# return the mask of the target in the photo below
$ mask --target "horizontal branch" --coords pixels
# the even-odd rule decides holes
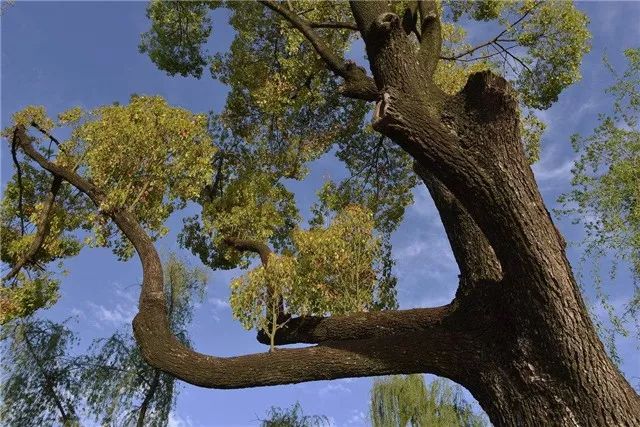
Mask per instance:
[[[134,247],[142,264],[143,276],[139,310],[133,322],[134,334],[143,356],[150,365],[191,384],[205,387],[226,389],[295,383],[308,381],[390,374],[428,372],[454,379],[463,377],[469,363],[474,363],[473,356],[483,354],[476,341],[457,329],[447,327],[445,323],[422,331],[402,333],[367,339],[328,341],[313,347],[297,349],[281,349],[272,352],[233,357],[218,357],[200,354],[180,342],[171,330],[166,310],[162,265],[152,240],[133,216],[123,208],[105,212],[115,223]],[[103,198],[102,192],[91,183],[73,172],[49,161],[36,150],[22,127],[19,142],[25,153],[43,168],[71,183],[98,205]]]
[[[363,312],[340,316],[323,317],[319,316],[314,316],[291,318],[285,326],[276,332],[275,343],[279,345],[300,343],[315,344],[329,341],[365,339],[387,337],[391,335],[423,332],[442,327],[448,320],[454,308],[450,305],[441,306],[441,307],[391,311]],[[269,344],[268,336],[262,331],[258,333],[258,341],[264,344]]]

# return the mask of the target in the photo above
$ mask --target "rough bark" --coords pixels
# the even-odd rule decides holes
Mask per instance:
[[[138,314],[134,320],[134,333],[145,359],[153,366],[192,384],[217,388],[235,388],[294,383],[314,380],[405,373],[431,373],[453,379],[470,390],[496,425],[630,425],[640,425],[640,399],[607,356],[590,319],[565,254],[564,245],[544,205],[520,142],[517,101],[507,81],[488,72],[474,74],[459,95],[447,96],[433,84],[434,58],[439,54],[440,34],[433,4],[420,4],[421,43],[419,49],[410,41],[399,17],[388,11],[386,2],[352,1],[352,12],[365,44],[375,87],[361,68],[357,72],[369,100],[374,91],[378,99],[373,126],[409,153],[435,200],[461,271],[461,289],[452,303],[444,307],[377,313],[361,313],[344,317],[292,319],[277,335],[278,343],[317,343],[310,347],[225,358],[203,355],[181,344],[171,332],[167,318],[161,264],[153,243],[132,215],[123,209],[107,213],[134,245],[143,266],[143,282]],[[44,168],[74,185],[99,204],[103,192],[81,177],[46,160],[30,144],[23,129],[19,143],[27,154]],[[325,48],[309,24],[279,8],[279,2],[262,2],[286,18],[309,39],[330,70],[349,81],[343,62]]]

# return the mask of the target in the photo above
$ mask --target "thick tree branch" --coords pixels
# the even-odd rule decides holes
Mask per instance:
[[[345,84],[341,89],[341,93],[346,96],[369,101],[373,101],[377,99],[377,89],[371,78],[367,76],[365,71],[335,54],[329,46],[327,46],[318,33],[314,31],[312,24],[291,10],[280,5],[280,3],[274,0],[258,0],[264,5],[284,18],[294,27],[302,33],[312,45],[318,54],[333,73],[345,80]]]
[[[462,205],[446,187],[446,186],[424,167],[414,163],[414,170],[423,181],[431,195],[437,208],[461,274],[460,286],[458,292],[459,297],[471,293],[472,287],[479,283],[488,281],[497,282],[502,279],[502,269],[493,249],[480,229]]]
[[[241,239],[230,237],[225,237],[223,240],[225,244],[230,246],[239,251],[248,251],[253,252],[259,255],[262,263],[265,267],[268,263],[269,256],[272,252],[270,248],[265,244],[261,242],[255,240],[245,239]]]
[[[162,264],[153,242],[133,216],[124,209],[116,209],[107,213],[133,245],[142,264],[143,278],[139,309],[133,323],[135,337],[146,360],[153,366],[191,384],[213,388],[239,388],[304,382],[325,379],[420,372],[429,372],[461,381],[466,375],[468,363],[478,363],[475,359],[483,353],[475,337],[449,327],[447,321],[425,330],[365,339],[328,341],[314,347],[297,349],[281,349],[274,352],[232,357],[217,357],[200,354],[181,343],[171,331],[166,310]],[[98,207],[104,196],[102,192],[91,183],[74,172],[50,162],[35,149],[22,128],[18,140],[24,152],[46,170],[66,180],[88,196]]]
[[[439,60],[442,42],[441,37],[441,25],[440,18],[438,14],[437,6],[435,1],[420,0],[418,4],[421,17],[421,23],[420,52],[419,56],[425,70],[427,76],[431,77],[434,73]]]
[[[276,332],[275,343],[279,345],[301,343],[316,344],[331,341],[379,338],[399,334],[418,333],[441,328],[443,323],[450,322],[455,309],[452,304],[439,307],[404,310],[365,312],[339,316],[324,317],[314,316],[291,318],[285,326]],[[258,341],[264,344],[269,344],[269,337],[261,331],[258,335]]]
[[[367,45],[370,41],[372,27],[377,18],[383,14],[390,11],[387,1],[351,0],[350,5],[354,17],[361,34]]]
[[[37,232],[26,253],[25,253],[5,276],[1,281],[5,282],[15,277],[24,266],[31,261],[43,244],[49,232],[54,210],[56,196],[61,186],[62,180],[59,176],[54,176],[49,193],[45,201],[45,205],[38,223],[37,226]]]

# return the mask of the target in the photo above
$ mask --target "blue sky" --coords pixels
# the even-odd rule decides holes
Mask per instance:
[[[132,93],[162,95],[171,103],[198,112],[221,109],[227,89],[207,76],[200,80],[167,76],[137,51],[139,35],[148,28],[144,2],[18,2],[6,11],[1,21],[1,127],[7,126],[12,113],[30,104],[42,104],[52,116],[72,106],[90,108],[116,101],[127,102]],[[586,2],[578,4],[590,17],[594,46],[583,62],[583,80],[565,91],[552,108],[540,114],[547,122],[541,161],[533,167],[548,208],[554,207],[557,196],[568,188],[571,167],[575,158],[569,144],[569,136],[576,132],[587,134],[597,125],[597,113],[609,111],[612,103],[602,92],[613,81],[600,60],[606,51],[614,65],[622,66],[622,49],[638,45],[640,38],[640,2]],[[307,414],[325,414],[338,426],[365,426],[370,379],[353,379],[244,390],[208,390],[183,385],[172,420],[174,426],[253,426],[271,405],[288,406],[298,400]],[[54,308],[41,313],[42,317],[59,320],[76,315],[75,328],[82,340],[79,352],[94,338],[108,336],[117,328],[128,328],[136,309],[137,286],[141,273],[137,261],[121,263],[106,249],[84,249],[79,256],[66,264],[71,274],[63,282],[61,299]],[[402,308],[447,304],[455,293],[458,272],[435,209],[425,188],[417,188],[415,192],[415,204],[408,209],[404,223],[393,236],[399,299]],[[229,281],[238,272],[210,272],[207,299],[197,310],[191,330],[192,341],[200,352],[218,355],[231,355],[265,350],[255,340],[255,333],[245,331],[232,319],[227,302]],[[344,172],[334,158],[326,157],[314,163],[310,178],[294,187],[302,211],[313,201],[313,196],[327,175],[335,177]],[[640,364],[633,341],[620,339],[619,344],[624,375],[635,385],[640,384]],[[225,50],[233,36],[223,13],[214,14],[214,31],[209,43],[210,51]],[[615,306],[620,306],[631,291],[630,276],[622,274],[607,289]],[[3,187],[12,173],[8,145],[1,144],[1,178]],[[175,236],[180,226],[180,218],[171,219],[172,232],[158,244],[162,251],[176,250]],[[557,224],[569,241],[580,241],[582,229],[563,219]],[[570,260],[577,269],[581,250],[579,246],[569,247]]]

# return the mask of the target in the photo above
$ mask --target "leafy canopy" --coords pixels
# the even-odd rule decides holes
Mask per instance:
[[[1,361],[2,368],[5,373],[0,388],[0,422],[4,425],[62,425],[66,427],[77,426],[79,420],[75,408],[82,387],[77,375],[75,364],[66,357],[69,351],[76,343],[76,338],[66,325],[53,323],[48,321],[13,323],[2,328],[0,338],[4,340],[10,337],[10,341],[5,343]]]
[[[98,187],[103,194],[103,200],[98,209],[83,195],[66,184],[59,189],[48,217],[49,227],[43,243],[19,273],[5,283],[0,292],[1,322],[24,316],[53,303],[57,299],[58,280],[43,268],[49,263],[76,255],[84,245],[111,247],[120,259],[132,256],[133,248],[104,214],[112,210],[125,209],[134,214],[154,239],[168,232],[164,223],[172,212],[199,198],[200,192],[211,175],[211,161],[216,151],[207,129],[207,117],[169,106],[161,97],[133,96],[128,105],[109,105],[89,111],[74,108],[60,114],[57,122],[48,117],[43,107],[30,106],[14,115],[13,126],[3,133],[11,143],[14,128],[21,126],[40,129],[48,135],[55,130],[66,130],[70,137],[55,147],[48,147],[43,137],[33,138],[34,144],[48,156],[55,154],[55,163],[75,171]],[[12,268],[29,254],[29,248],[42,226],[45,201],[52,187],[47,173],[34,167],[26,156],[14,148],[16,173],[11,179],[3,196],[0,230],[3,243],[1,254],[3,263]]]
[[[271,339],[272,347],[276,331],[287,322],[279,318],[280,300],[284,301],[286,314],[300,316],[333,314],[337,315],[360,311],[367,311],[375,308],[376,296],[384,303],[383,294],[391,291],[385,272],[381,267],[384,263],[381,240],[373,234],[374,222],[371,213],[362,207],[351,205],[336,215],[331,224],[325,228],[317,227],[309,230],[295,229],[292,250],[282,255],[271,254],[266,264],[252,270],[242,277],[234,279],[231,285],[232,292],[230,301],[233,314],[247,329],[265,330]]]

